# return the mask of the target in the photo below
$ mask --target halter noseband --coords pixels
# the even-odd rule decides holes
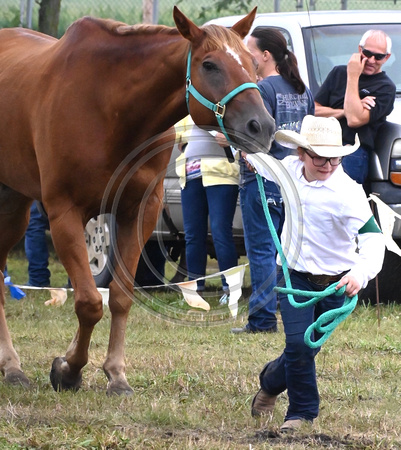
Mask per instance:
[[[208,100],[201,94],[200,94],[192,84],[191,79],[191,48],[188,53],[187,65],[186,84],[186,99],[188,111],[189,113],[189,95],[192,94],[194,98],[204,106],[214,112],[219,125],[223,133],[229,142],[230,140],[226,131],[223,123],[223,119],[225,115],[226,108],[226,104],[235,96],[241,92],[245,90],[250,88],[259,89],[256,84],[251,82],[245,83],[235,88],[220,101],[216,103],[214,103]]]

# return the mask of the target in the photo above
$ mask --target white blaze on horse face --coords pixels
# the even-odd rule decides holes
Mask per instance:
[[[226,44],[225,43],[226,52],[233,57],[235,61],[239,64],[242,69],[243,70],[249,75],[247,76],[251,76],[248,71],[244,68],[240,57],[233,49]]]

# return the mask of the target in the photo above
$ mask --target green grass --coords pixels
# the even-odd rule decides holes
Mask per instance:
[[[32,384],[29,391],[0,383],[0,449],[242,449],[312,449],[335,448],[370,449],[401,449],[401,436],[399,424],[401,360],[401,342],[399,338],[401,306],[393,305],[382,306],[382,319],[379,328],[374,307],[359,305],[352,315],[339,326],[323,347],[316,360],[321,401],[321,412],[314,425],[293,436],[283,436],[277,433],[286,412],[287,398],[283,393],[279,398],[272,420],[256,421],[250,417],[250,403],[258,388],[258,374],[265,362],[280,355],[284,345],[284,334],[280,323],[280,333],[273,335],[233,335],[229,333],[231,326],[243,325],[244,317],[212,327],[188,327],[162,320],[134,303],[129,319],[126,346],[127,378],[135,394],[131,397],[106,397],[106,379],[102,367],[108,343],[110,316],[108,308],[95,329],[90,346],[89,363],[85,368],[82,388],[77,394],[53,392],[48,376],[53,358],[64,354],[76,331],[77,325],[71,292],[64,307],[43,306],[49,297],[46,291],[28,292],[26,299],[18,301],[6,298],[6,312],[10,329],[25,372]],[[24,274],[22,254],[17,251],[12,253],[9,264],[17,279]],[[51,266],[52,273],[60,269],[55,258]],[[153,293],[168,302],[164,292]],[[169,293],[178,303],[181,296]],[[64,282],[65,273],[61,272],[60,282]]]

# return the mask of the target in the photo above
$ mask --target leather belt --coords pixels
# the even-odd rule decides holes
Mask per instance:
[[[320,286],[328,286],[333,283],[338,282],[345,274],[349,272],[349,270],[348,270],[336,275],[314,275],[310,273],[302,273],[307,277],[308,281],[312,282]]]

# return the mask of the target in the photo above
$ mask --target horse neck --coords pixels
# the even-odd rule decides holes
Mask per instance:
[[[189,44],[185,39],[179,38],[166,45],[163,49],[163,53],[155,65],[152,61],[153,72],[151,68],[152,86],[152,101],[160,116],[160,120],[162,115],[164,116],[163,127],[168,127],[173,125],[188,114],[185,98],[186,68]],[[164,110],[164,114],[159,113]]]
[[[134,74],[134,79],[138,80],[139,90],[134,81],[129,88],[129,92],[125,91],[126,99],[126,114],[131,117],[133,123],[147,123],[147,133],[157,134],[169,128],[188,114],[185,98],[186,66],[189,44],[183,37],[163,36],[163,43],[159,39],[141,48],[144,56],[140,67],[135,69],[141,74]]]
[[[146,123],[146,134],[150,133],[157,134],[172,126],[187,114],[185,98],[185,89],[186,61],[190,43],[181,36],[177,30],[161,26],[138,27],[123,35],[110,31],[110,24],[102,19],[85,18],[75,22],[54,48],[53,70],[61,72],[66,80],[78,75],[82,81],[78,81],[81,99],[89,104],[89,99],[95,99],[98,108],[108,119],[108,123],[114,123],[116,133],[123,132],[128,134],[134,129],[138,139],[142,132],[143,124]],[[142,136],[145,141],[149,136]]]

